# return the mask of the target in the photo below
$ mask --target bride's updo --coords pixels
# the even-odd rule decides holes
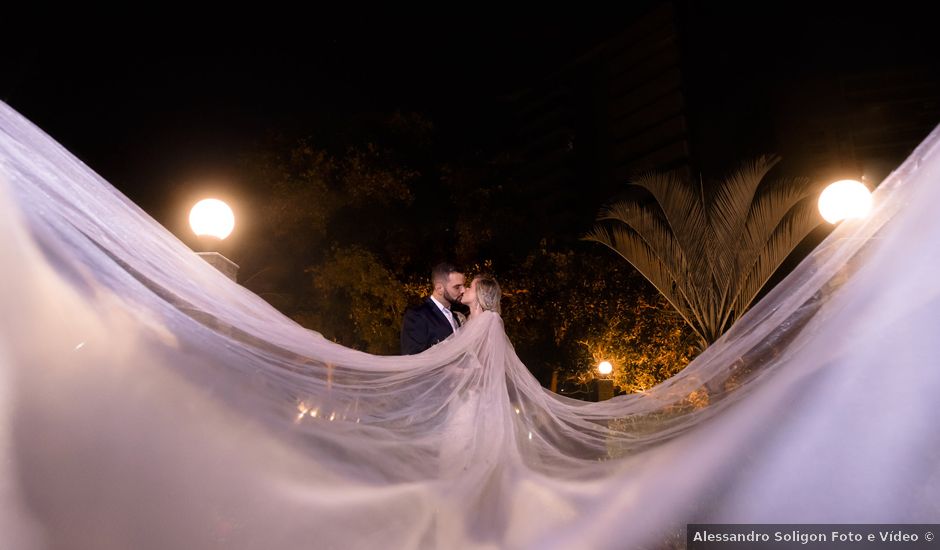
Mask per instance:
[[[473,279],[476,284],[476,298],[481,307],[485,311],[494,311],[501,314],[500,299],[501,301],[501,290],[499,285],[493,276],[486,274],[480,274]]]

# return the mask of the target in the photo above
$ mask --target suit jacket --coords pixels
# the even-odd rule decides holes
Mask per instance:
[[[430,297],[419,305],[408,309],[405,313],[402,324],[401,337],[401,355],[408,355],[420,353],[450,336],[454,332],[451,324]],[[460,322],[455,315],[459,327]]]

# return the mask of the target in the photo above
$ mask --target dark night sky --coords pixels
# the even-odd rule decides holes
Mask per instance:
[[[341,18],[291,20],[290,13],[278,20],[241,21],[238,26],[195,23],[172,27],[114,29],[105,25],[51,29],[19,39],[6,36],[0,80],[0,97],[41,127],[160,220],[164,197],[187,178],[232,160],[242,148],[271,129],[302,134],[342,125],[345,117],[372,111],[414,110],[432,117],[443,138],[460,147],[487,131],[476,123],[498,95],[570,57],[600,33],[609,33],[618,26],[599,17],[571,21],[485,23],[463,20],[457,26],[430,21]]]
[[[421,18],[362,13],[333,17],[288,13],[246,16],[237,23],[196,16],[186,23],[137,18],[133,24],[85,23],[74,22],[23,28],[4,37],[0,98],[27,116],[160,220],[166,202],[190,176],[228,162],[247,144],[270,128],[299,132],[342,123],[344,117],[356,112],[410,109],[428,114],[436,122],[442,138],[456,148],[479,142],[500,129],[490,113],[497,97],[535,80],[629,23],[630,17],[651,2],[639,2],[617,13],[518,15]],[[773,85],[777,79],[838,67],[900,64],[911,58],[927,59],[934,50],[931,25],[920,7],[894,3],[863,9],[850,2],[821,9],[808,3],[757,3],[743,12],[725,3],[677,2],[687,15],[698,58],[688,76],[706,90],[709,77],[746,91],[744,99],[726,108],[746,110],[761,101],[749,92]]]

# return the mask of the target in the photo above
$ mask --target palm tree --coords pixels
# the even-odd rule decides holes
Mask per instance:
[[[703,186],[694,184],[678,172],[648,173],[634,179],[630,184],[646,189],[656,201],[656,205],[636,200],[621,201],[603,209],[593,230],[582,239],[603,244],[622,256],[659,290],[697,334],[703,349],[716,340],[747,310],[771,276],[790,253],[820,221],[814,205],[813,191],[806,179],[779,180],[762,185],[766,175],[778,161],[778,157],[763,156],[743,163],[706,196]]]

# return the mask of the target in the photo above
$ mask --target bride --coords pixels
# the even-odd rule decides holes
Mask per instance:
[[[455,477],[464,473],[470,464],[473,449],[475,445],[476,423],[480,406],[480,392],[483,385],[482,376],[483,362],[477,358],[468,365],[454,368],[458,373],[451,385],[451,395],[447,400],[446,419],[442,425],[442,434],[439,458],[441,476],[445,478]],[[500,314],[501,289],[496,279],[487,273],[475,276],[460,301],[470,309],[466,328],[478,323],[483,315]],[[454,339],[457,334],[448,339]]]
[[[501,290],[499,284],[493,276],[486,274],[480,274],[473,279],[470,286],[464,293],[461,302],[470,308],[470,319],[477,318],[485,311],[492,311],[498,314],[501,313],[500,301],[501,299]]]

